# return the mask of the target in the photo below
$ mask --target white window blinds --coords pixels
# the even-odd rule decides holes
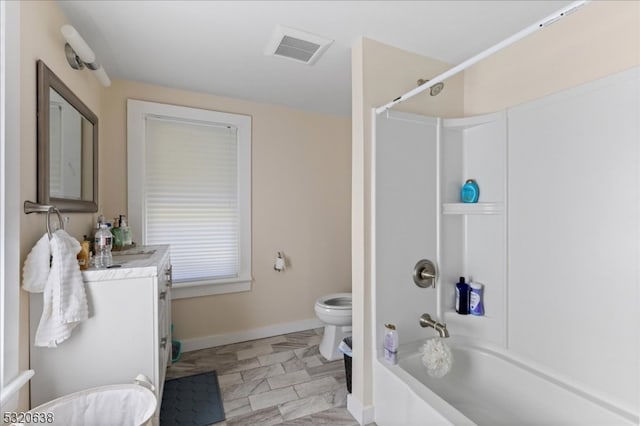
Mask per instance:
[[[169,244],[173,269],[174,285],[170,296],[175,299],[251,290],[251,116],[175,105],[127,99],[127,167],[129,224],[134,240],[146,245]]]
[[[144,198],[143,204],[146,213],[145,234],[146,244],[170,244],[173,269],[173,277],[176,282],[210,280],[239,277],[240,269],[240,224],[238,174],[238,160],[239,152],[237,130],[234,126],[221,126],[147,116],[146,123]]]

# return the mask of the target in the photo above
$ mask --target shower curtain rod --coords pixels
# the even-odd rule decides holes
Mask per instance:
[[[375,109],[377,115],[389,109],[399,103],[405,101],[460,72],[479,61],[506,47],[540,29],[548,26],[567,16],[592,0],[581,0],[572,2],[572,3],[524,29],[510,37],[485,50],[448,70],[425,83],[384,105]]]

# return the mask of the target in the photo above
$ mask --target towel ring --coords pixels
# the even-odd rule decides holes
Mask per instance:
[[[26,214],[35,213],[46,213],[46,225],[47,233],[50,239],[52,238],[52,234],[50,220],[51,213],[55,212],[58,218],[59,224],[59,229],[64,230],[64,222],[60,210],[54,205],[48,205],[35,203],[26,199],[24,202],[24,211]]]
[[[46,224],[47,232],[50,240],[52,238],[52,234],[50,221],[50,217],[52,212],[55,212],[58,218],[60,229],[64,230],[64,224],[62,216],[58,208],[54,206],[51,206],[47,211],[46,220]]]

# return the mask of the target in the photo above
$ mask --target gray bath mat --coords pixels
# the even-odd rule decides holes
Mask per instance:
[[[182,425],[199,426],[211,425],[225,420],[224,411],[216,371],[193,375],[165,381],[160,416],[160,426]]]

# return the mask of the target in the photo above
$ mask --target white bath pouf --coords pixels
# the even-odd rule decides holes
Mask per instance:
[[[422,354],[422,364],[426,367],[428,375],[434,377],[442,377],[448,373],[452,367],[453,361],[452,353],[448,345],[439,338],[434,338],[430,339],[427,339],[424,345],[419,349]]]

